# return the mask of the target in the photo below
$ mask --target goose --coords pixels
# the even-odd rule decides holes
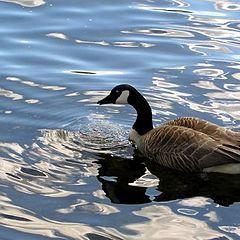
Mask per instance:
[[[127,84],[116,85],[111,91],[109,95],[97,102],[99,105],[110,104],[129,104],[137,111],[137,116],[130,133],[129,140],[133,143],[143,156],[160,165],[177,170],[187,172],[216,172],[228,174],[240,174],[240,132],[236,132],[219,126],[208,121],[193,117],[180,117],[164,123],[157,127],[153,128],[152,113],[150,105],[141,93],[132,86]]]

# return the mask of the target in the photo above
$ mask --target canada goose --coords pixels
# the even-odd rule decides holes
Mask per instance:
[[[166,167],[178,170],[192,172],[217,172],[233,174],[240,174],[240,133],[231,131],[204,120],[191,117],[182,117],[165,123],[153,129],[152,116],[152,111],[147,101],[132,85],[122,84],[113,88],[108,96],[97,102],[101,105],[106,104],[129,104],[133,106],[137,113],[137,117],[130,134],[129,138],[136,146],[139,151],[146,157]]]

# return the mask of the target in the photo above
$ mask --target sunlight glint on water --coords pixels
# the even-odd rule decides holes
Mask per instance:
[[[184,0],[144,1],[103,1],[25,0],[0,0],[0,30],[1,34],[0,45],[0,79],[0,166],[1,190],[0,233],[1,239],[136,239],[236,239],[240,237],[239,216],[239,177],[210,176],[206,184],[202,178],[188,177],[145,162],[128,141],[128,134],[136,115],[132,108],[118,105],[99,107],[96,103],[115,85],[122,83],[132,84],[142,92],[153,108],[154,126],[179,116],[193,116],[202,118],[226,127],[239,129],[240,111],[240,33],[239,2],[211,0],[198,1]]]

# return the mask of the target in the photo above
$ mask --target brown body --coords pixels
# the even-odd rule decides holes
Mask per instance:
[[[231,131],[208,122],[197,118],[180,118],[166,123],[158,127],[153,129],[140,137],[136,144],[140,151],[146,156],[162,165],[175,169],[186,171],[201,171],[207,168],[220,165],[234,163],[240,163],[240,133]]]

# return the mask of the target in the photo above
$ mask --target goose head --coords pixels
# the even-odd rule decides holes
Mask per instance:
[[[134,107],[137,112],[137,117],[135,122],[133,126],[133,130],[134,130],[138,133],[136,134],[142,135],[146,133],[152,129],[153,128],[152,121],[152,112],[150,107],[147,101],[133,86],[126,84],[116,85],[111,91],[110,94],[98,102],[98,104],[102,105],[107,104],[129,104]]]
[[[98,104],[102,105],[105,104],[131,104],[131,96],[134,95],[134,92],[137,91],[136,89],[131,86],[127,84],[120,84],[122,85],[115,86],[111,91],[109,95],[102,99],[103,100],[98,101]]]

